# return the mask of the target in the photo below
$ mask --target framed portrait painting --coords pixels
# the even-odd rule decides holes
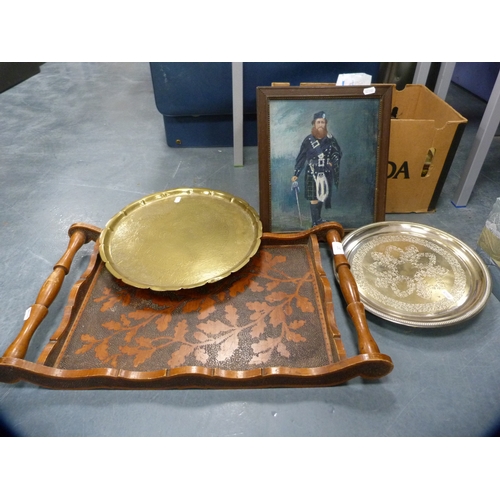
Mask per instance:
[[[291,232],[302,231],[327,221],[339,221],[347,232],[370,223],[384,220],[392,93],[393,85],[350,86],[319,85],[257,87],[258,147],[259,165],[260,213],[264,231],[273,232]]]

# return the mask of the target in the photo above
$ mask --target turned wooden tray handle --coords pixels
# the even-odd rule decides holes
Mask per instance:
[[[68,273],[75,254],[80,249],[82,245],[92,240],[96,240],[100,234],[100,230],[89,225],[83,224],[73,224],[69,230],[70,241],[64,254],[61,258],[55,265],[52,272],[45,282],[42,286],[34,304],[26,311],[25,320],[21,330],[14,341],[4,353],[4,357],[11,357],[23,359],[28,349],[30,340],[37,328],[48,313],[48,309],[60,290],[65,277]]]
[[[358,347],[360,354],[380,353],[378,346],[372,336],[367,323],[366,315],[364,306],[360,300],[358,288],[354,277],[351,272],[349,263],[343,252],[340,234],[335,230],[331,230],[326,234],[327,241],[333,252],[335,269],[338,275],[342,293],[347,303],[347,309],[354,323],[358,336]]]

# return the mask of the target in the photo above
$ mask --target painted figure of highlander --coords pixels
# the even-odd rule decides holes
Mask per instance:
[[[321,218],[323,203],[327,209],[331,207],[333,184],[338,190],[340,162],[342,154],[340,147],[336,139],[327,131],[327,121],[325,112],[321,111],[314,114],[312,122],[312,131],[303,141],[296,159],[294,174],[292,178],[292,190],[298,191],[298,178],[305,166],[305,198],[310,201],[312,224],[314,226],[326,221]]]

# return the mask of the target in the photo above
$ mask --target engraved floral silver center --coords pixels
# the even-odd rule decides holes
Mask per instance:
[[[351,267],[361,293],[390,308],[406,312],[427,314],[449,309],[452,304],[460,301],[466,291],[466,274],[453,254],[443,247],[425,239],[403,234],[399,235],[381,235],[365,243],[354,256]]]

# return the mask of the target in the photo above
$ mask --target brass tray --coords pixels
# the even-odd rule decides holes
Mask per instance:
[[[349,234],[343,241],[343,250],[349,262],[359,289],[360,298],[367,310],[380,317],[393,322],[418,327],[436,327],[454,324],[472,317],[483,309],[491,293],[491,278],[486,265],[474,251],[452,235],[432,227],[417,223],[388,221],[368,225]]]
[[[255,210],[243,200],[223,192],[199,188],[179,188],[149,195],[125,207],[108,222],[100,237],[100,254],[108,269],[114,276],[135,287],[162,291],[196,287],[219,280],[243,267],[258,250],[262,233],[262,225]]]

